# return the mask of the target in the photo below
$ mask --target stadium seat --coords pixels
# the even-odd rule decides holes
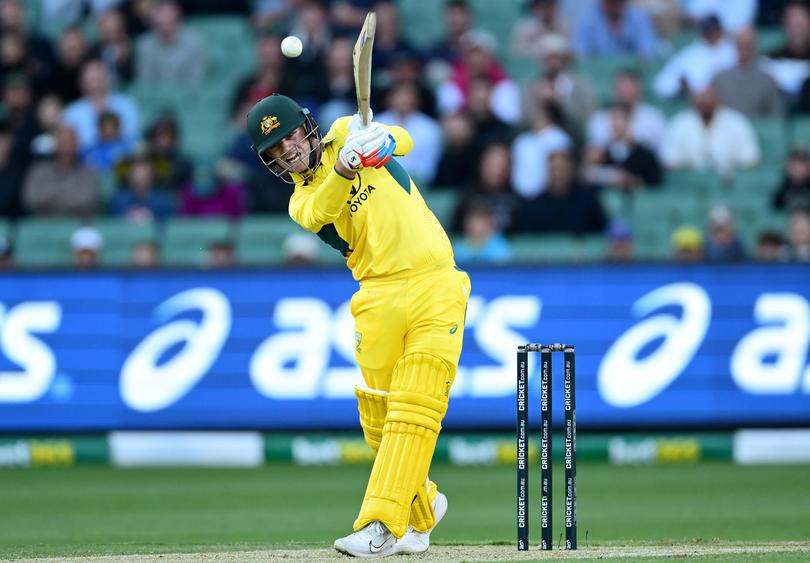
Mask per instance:
[[[260,265],[279,264],[283,261],[282,246],[285,238],[292,233],[304,231],[285,215],[252,215],[243,218],[237,228],[237,255],[239,264],[252,265]]]
[[[111,218],[96,220],[93,224],[104,237],[104,248],[102,254],[102,264],[106,266],[119,267],[126,267],[131,265],[132,259],[132,249],[138,243],[144,241],[155,242],[157,235],[157,229],[155,224],[151,222],[136,223]]]
[[[458,204],[459,196],[455,189],[434,189],[422,194],[428,206],[446,230],[450,230],[456,208]]]
[[[14,244],[17,263],[23,267],[60,267],[69,266],[72,262],[72,255],[70,247],[70,238],[74,231],[81,226],[81,221],[77,219],[58,219],[33,218],[20,220],[17,226]]]
[[[167,266],[202,266],[205,262],[207,249],[211,244],[225,240],[231,240],[231,225],[228,219],[222,218],[177,218],[168,220],[165,225],[163,241],[163,263]]]
[[[572,235],[559,234],[535,235],[515,235],[510,239],[515,263],[577,263],[603,259],[607,253],[607,243],[604,237],[600,235],[590,235],[583,237],[579,237]]]
[[[780,118],[758,118],[752,120],[752,124],[756,132],[760,145],[762,156],[761,162],[764,164],[775,163],[781,163],[785,156],[787,151],[787,132],[784,121]]]

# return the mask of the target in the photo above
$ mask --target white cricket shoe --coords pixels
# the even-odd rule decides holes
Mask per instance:
[[[334,543],[334,548],[339,552],[352,556],[364,558],[385,557],[393,554],[393,548],[397,542],[397,538],[387,529],[385,525],[378,521],[374,521],[356,532],[342,538],[337,539]]]
[[[430,534],[435,527],[441,520],[447,511],[448,503],[446,496],[439,491],[434,499],[433,506],[435,518],[435,526],[426,532],[419,532],[409,526],[405,535],[398,541],[394,544],[392,552],[396,554],[418,554],[426,552],[430,545]]]

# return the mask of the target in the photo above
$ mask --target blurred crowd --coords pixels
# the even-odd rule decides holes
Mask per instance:
[[[253,154],[242,125],[249,106],[275,91],[292,97],[311,110],[324,133],[336,118],[356,111],[351,51],[367,10],[377,11],[372,104],[377,122],[405,127],[414,139],[414,150],[401,161],[423,191],[453,190],[459,196],[449,227],[459,262],[509,263],[515,234],[605,236],[611,261],[633,261],[633,225],[609,213],[600,196],[605,190],[631,194],[660,189],[672,171],[695,170],[726,177],[762,165],[764,151],[753,120],[810,114],[810,3],[793,0],[526,0],[508,37],[495,37],[479,26],[472,0],[443,0],[444,36],[429,47],[411,45],[403,31],[399,3],[387,0],[0,0],[0,215],[12,220],[28,217],[117,217],[126,222],[161,222],[173,217],[241,217],[246,214],[284,214],[291,189],[266,173]],[[786,229],[761,231],[754,247],[746,248],[738,235],[733,205],[712,205],[702,225],[684,225],[671,233],[672,258],[682,261],[810,261],[810,155],[799,142],[784,157],[782,182],[760,187],[772,195],[771,208],[786,213]],[[256,67],[234,85],[229,104],[231,131],[182,131],[171,111],[143,124],[132,87],[207,88],[207,37],[187,24],[187,17],[239,14],[251,22]],[[578,70],[577,61],[605,58],[633,61],[614,72],[610,103],[600,103],[592,77]],[[105,244],[102,235],[90,225],[76,231],[70,241],[78,267],[95,267]],[[182,135],[230,135],[229,148],[215,159],[199,159],[183,153]],[[283,251],[290,264],[317,262],[316,243],[302,234],[286,240]],[[235,266],[233,241],[221,240],[208,247],[208,264],[213,267]],[[152,267],[160,264],[160,245],[146,240],[132,249],[133,266]],[[280,53],[280,39],[291,33],[305,45],[302,56],[289,60]],[[781,44],[764,52],[758,45],[758,28],[781,28]],[[58,32],[51,40],[31,26],[29,9],[37,2],[38,17]],[[1,265],[13,265],[14,241],[0,240]],[[663,60],[651,81],[644,81],[638,68]]]

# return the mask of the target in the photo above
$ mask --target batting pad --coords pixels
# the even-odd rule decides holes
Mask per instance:
[[[382,437],[384,424],[387,411],[387,405],[388,393],[383,391],[358,387],[356,385],[355,392],[357,397],[360,422],[366,443],[376,452],[378,451]]]
[[[446,363],[439,357],[425,353],[412,353],[401,357],[394,368],[388,399],[388,410],[384,424],[381,444],[375,460],[360,513],[353,527],[357,530],[378,519],[397,537],[401,538],[406,532],[412,504],[420,486],[424,488],[442,420],[447,409],[449,388],[452,383],[452,376]],[[430,518],[422,518],[422,525],[433,524],[434,518],[430,507]]]
[[[432,529],[435,525],[435,517],[432,504],[436,497],[437,491],[437,485],[428,479],[419,488],[415,497],[411,505],[409,524],[418,532],[426,532]]]

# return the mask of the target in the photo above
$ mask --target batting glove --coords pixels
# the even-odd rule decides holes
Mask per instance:
[[[363,145],[363,152],[361,160],[363,167],[367,167],[382,168],[391,159],[396,147],[395,139],[389,133],[383,129],[385,132],[385,137],[381,143],[376,143],[371,146]]]
[[[378,167],[383,165],[389,160],[395,146],[393,139],[389,139],[389,135],[386,129],[376,124],[350,134],[346,140],[338,155],[340,161],[346,168],[354,170],[364,167]]]
[[[348,127],[350,134],[355,132],[371,126],[371,123],[373,119],[373,111],[369,108],[368,112],[369,114],[368,121],[368,125],[363,125],[362,119],[359,113],[354,114],[352,118],[349,123]]]

